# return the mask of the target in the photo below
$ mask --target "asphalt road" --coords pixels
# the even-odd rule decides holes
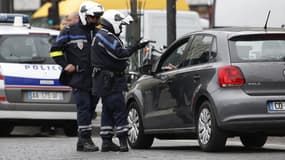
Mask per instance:
[[[47,130],[43,131],[40,127],[16,127],[12,133],[12,135],[8,137],[0,137],[0,160],[94,160],[170,160],[230,160],[270,160],[268,159],[277,160],[285,160],[285,137],[270,137],[263,149],[255,149],[249,150],[244,148],[238,138],[232,138],[228,139],[225,152],[217,153],[206,153],[201,151],[196,140],[155,140],[151,149],[145,150],[135,150],[131,149],[128,153],[113,152],[107,153],[98,152],[92,153],[88,153],[76,152],[75,147],[77,139],[76,137],[66,137],[64,134],[62,129],[58,128],[51,131]],[[98,134],[100,119],[96,119],[93,123],[94,128],[93,135],[93,139],[100,148],[101,140]],[[115,140],[117,144],[119,142]]]
[[[227,143],[226,151],[219,153],[205,153],[200,150],[196,140],[155,140],[155,141],[151,149],[143,150],[136,150],[130,149],[130,151],[126,153],[116,152],[110,152],[106,153],[100,152],[94,152],[88,153],[80,152],[76,152],[75,147],[77,139],[76,137],[72,138],[60,135],[43,137],[39,136],[29,136],[25,137],[18,135],[14,135],[10,137],[0,138],[0,160],[187,160],[253,160],[284,160],[285,154],[285,144],[272,142],[267,143],[264,148],[248,150],[243,147],[240,142],[235,139],[230,139]],[[100,147],[101,142],[100,137],[94,137],[93,139]]]

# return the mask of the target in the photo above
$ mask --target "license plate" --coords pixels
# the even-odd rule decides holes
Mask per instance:
[[[285,102],[281,101],[277,102],[269,102],[268,105],[268,111],[271,112],[285,112]]]
[[[32,92],[27,92],[27,95],[29,96],[27,96],[29,100],[63,100],[63,93],[61,92],[51,92],[35,91],[30,91]]]

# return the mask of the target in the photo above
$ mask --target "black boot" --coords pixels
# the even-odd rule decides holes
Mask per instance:
[[[127,142],[127,138],[125,137],[123,137],[119,139],[120,143],[120,152],[128,152],[129,151]]]
[[[121,150],[120,149],[120,147],[114,143],[113,144],[112,140],[109,140],[103,139],[102,147],[101,148],[101,152],[117,151]]]
[[[93,142],[91,138],[92,137],[79,137],[77,144],[77,151],[87,152],[91,152],[98,151],[99,149]]]

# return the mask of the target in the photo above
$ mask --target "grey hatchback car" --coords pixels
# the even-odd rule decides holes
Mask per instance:
[[[197,139],[202,150],[208,152],[224,150],[227,138],[238,136],[244,146],[250,148],[254,147],[261,148],[266,142],[268,136],[285,136],[285,29],[243,28],[219,28],[190,33],[180,38],[170,45],[157,62],[151,65],[147,65],[140,68],[141,76],[137,81],[133,83],[127,95],[128,119],[130,126],[128,141],[132,148],[150,148],[154,138],[163,139]]]

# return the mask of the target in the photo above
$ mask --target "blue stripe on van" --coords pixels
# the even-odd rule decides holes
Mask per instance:
[[[4,79],[5,84],[8,85],[28,85],[45,86],[62,86],[64,85],[60,84],[58,79],[41,79],[29,78],[19,77],[5,76]],[[40,84],[40,81],[46,81],[44,80],[49,81],[53,81],[53,84]]]

